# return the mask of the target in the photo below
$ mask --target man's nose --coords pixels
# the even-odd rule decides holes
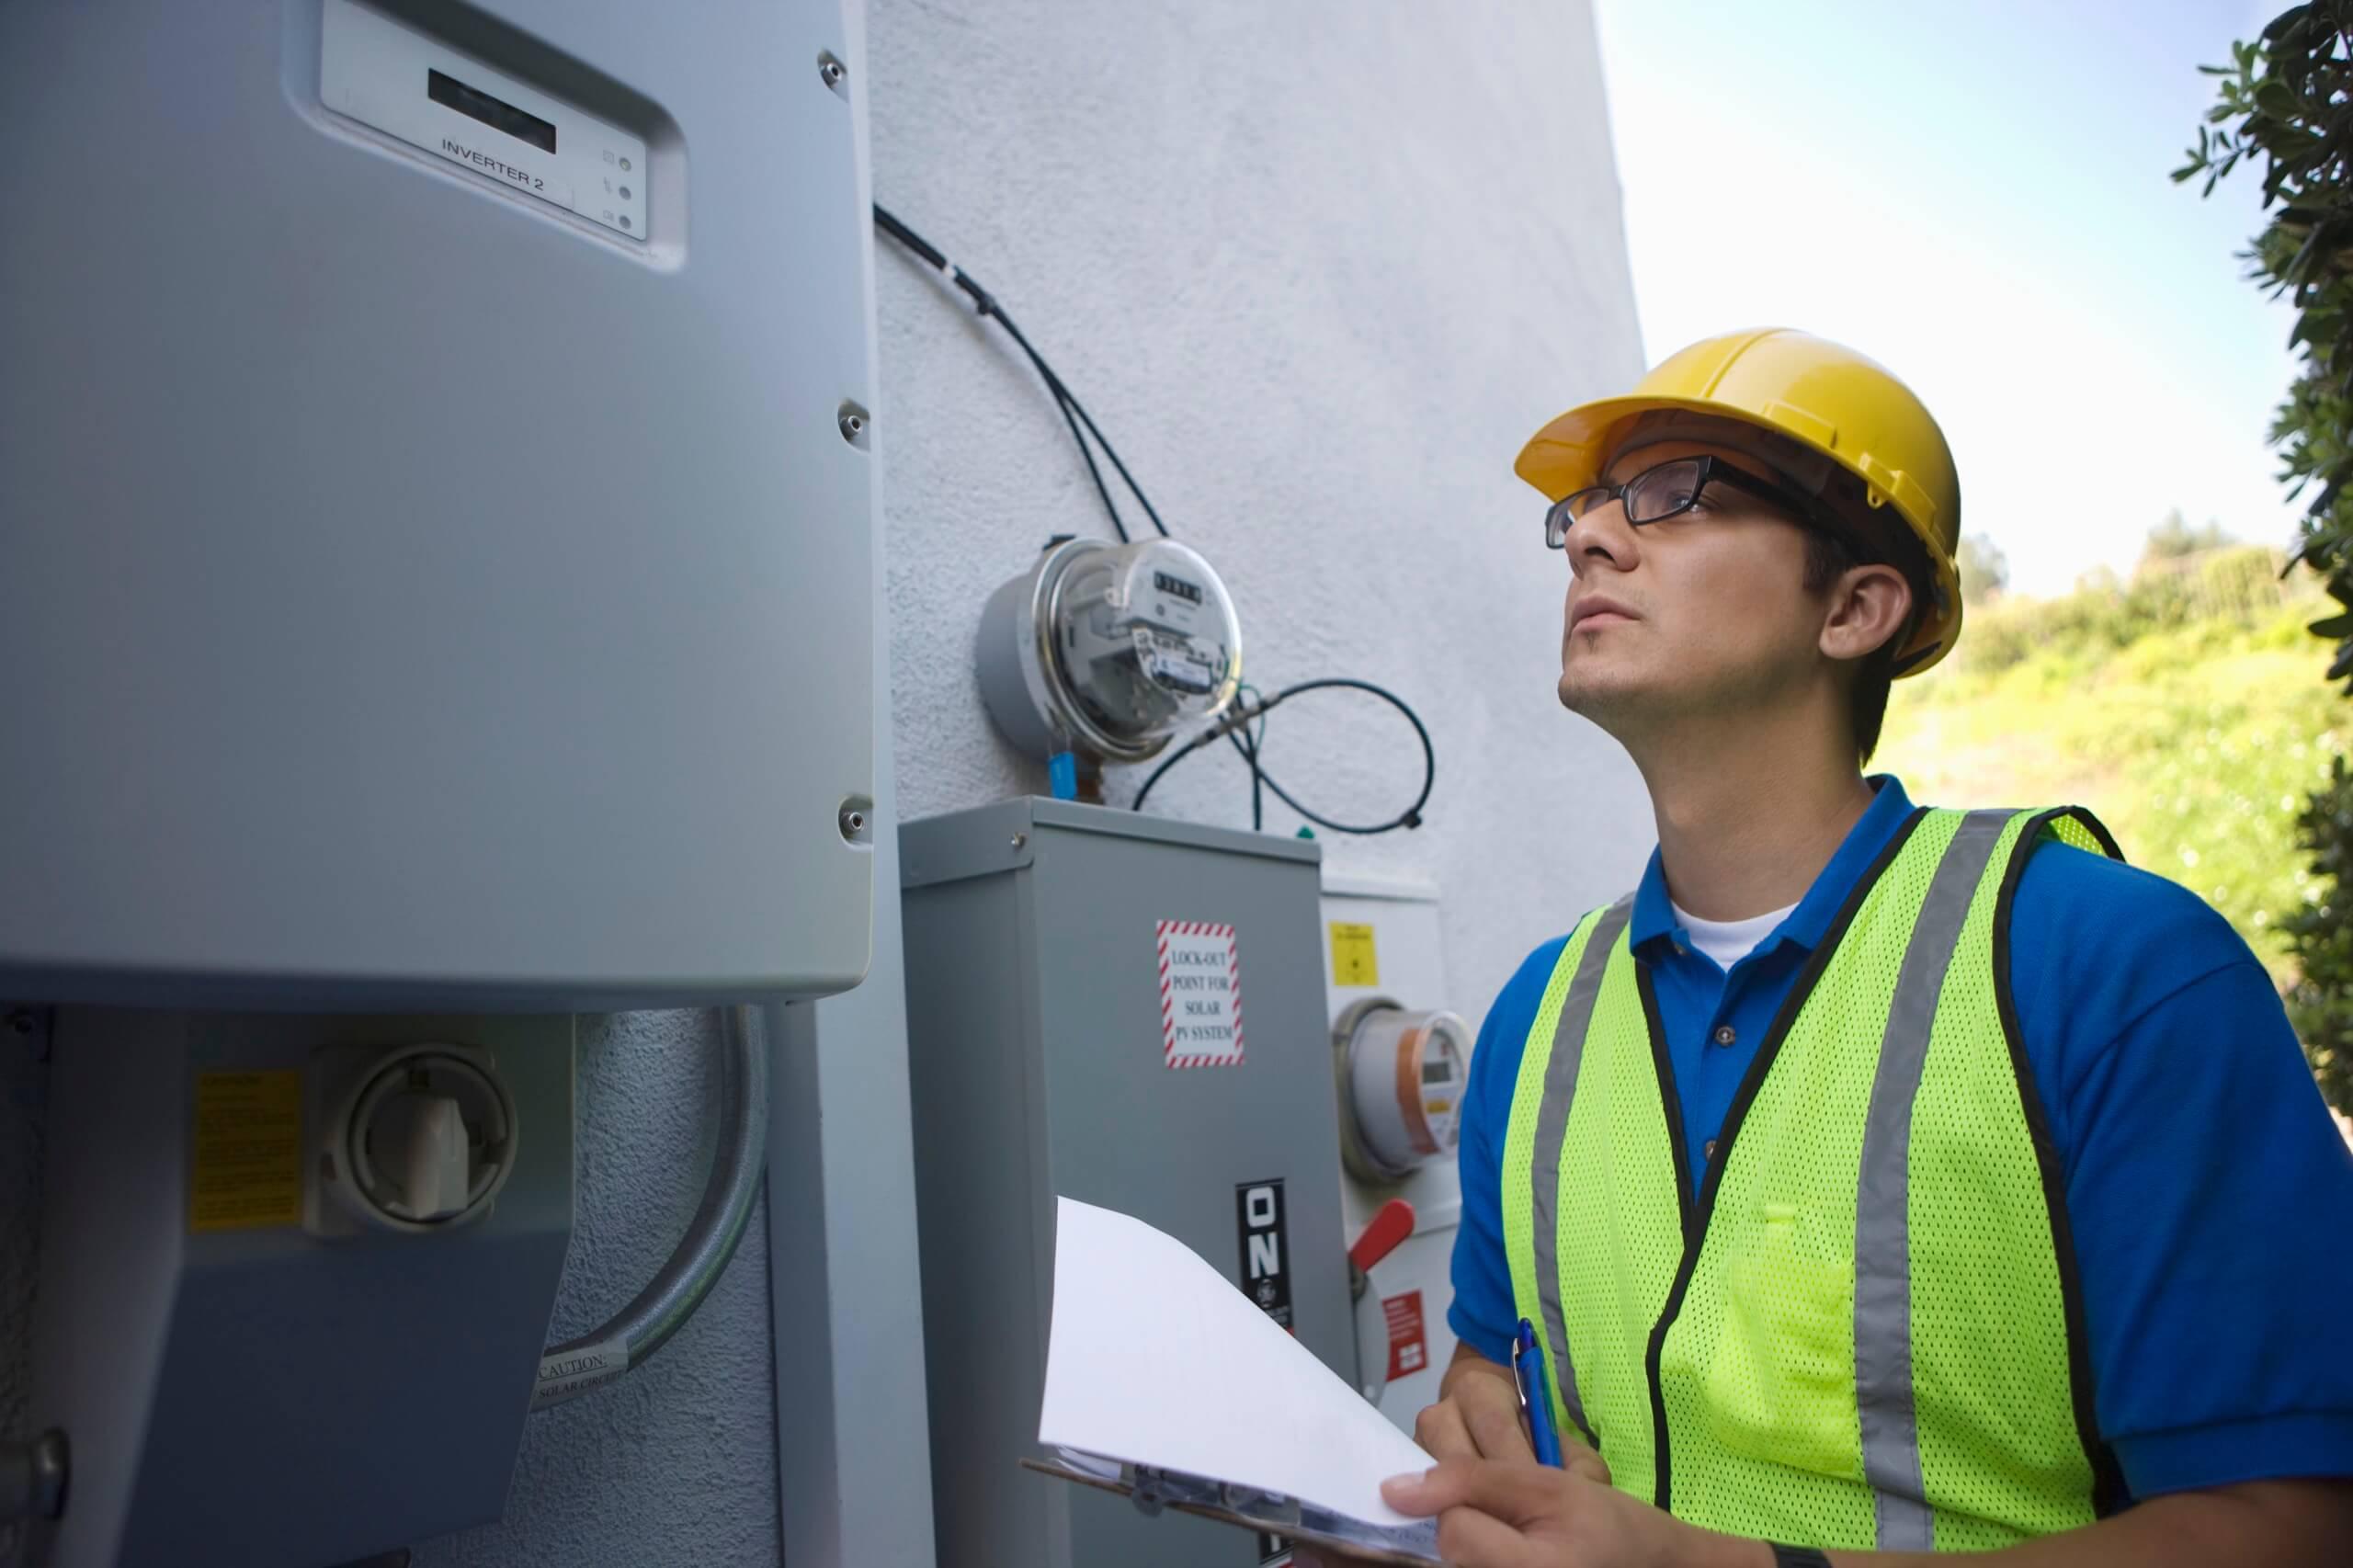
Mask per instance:
[[[1574,519],[1563,540],[1573,574],[1581,577],[1593,566],[1601,565],[1620,571],[1630,569],[1640,556],[1636,529],[1626,520],[1622,501],[1613,498]]]

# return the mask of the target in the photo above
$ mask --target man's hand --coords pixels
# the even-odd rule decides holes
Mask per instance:
[[[1415,1438],[1434,1459],[1534,1459],[1532,1445],[1521,1419],[1516,1385],[1510,1369],[1485,1358],[1468,1344],[1459,1344],[1440,1387],[1439,1402],[1424,1409],[1415,1421]]]
[[[1770,1550],[1761,1541],[1718,1534],[1682,1521],[1574,1471],[1556,1471],[1517,1460],[1455,1460],[1383,1483],[1385,1501],[1403,1514],[1438,1517],[1438,1549],[1454,1568],[1770,1568]],[[2079,1529],[2029,1540],[1978,1559],[1991,1568],[2203,1568],[2211,1563],[2259,1562],[2282,1568],[2315,1568],[2340,1563],[2353,1521],[2353,1480],[2300,1480],[2254,1483],[2158,1496]],[[1925,1553],[1837,1550],[1831,1554],[1835,1568],[1927,1568],[1945,1560]],[[1346,1560],[1302,1552],[1299,1561],[1312,1566]]]
[[[1398,1476],[1383,1483],[1384,1499],[1402,1513],[1438,1518],[1438,1545],[1446,1561],[1461,1568],[1762,1568],[1771,1561],[1763,1543],[1721,1535],[1688,1525],[1608,1485],[1605,1468],[1598,1478],[1576,1467],[1557,1471],[1527,1461],[1455,1460],[1440,1463],[1421,1475]]]
[[[1499,1460],[1463,1459],[1443,1461],[1426,1472],[1392,1478],[1382,1486],[1385,1501],[1404,1514],[1438,1518],[1438,1546],[1446,1562],[1459,1568],[1769,1568],[1770,1555],[1762,1543],[1720,1535],[1688,1525],[1612,1487],[1597,1456],[1579,1448],[1590,1463],[1560,1470],[1539,1466],[1530,1457]],[[1302,1549],[1295,1559],[1305,1568],[1334,1568],[1353,1559]]]
[[[1516,1383],[1509,1369],[1487,1359],[1467,1344],[1459,1344],[1441,1385],[1439,1402],[1424,1409],[1416,1418],[1415,1438],[1438,1461],[1498,1460],[1556,1480],[1571,1475],[1607,1491],[1611,1473],[1601,1456],[1569,1434],[1563,1441],[1564,1471],[1537,1467],[1531,1442],[1521,1418]],[[1302,1568],[1332,1568],[1357,1560],[1340,1553],[1302,1548],[1295,1559]]]

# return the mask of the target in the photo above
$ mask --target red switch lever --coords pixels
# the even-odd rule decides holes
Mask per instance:
[[[1349,1261],[1356,1269],[1368,1271],[1413,1234],[1416,1216],[1410,1203],[1402,1199],[1393,1199],[1384,1203],[1366,1225],[1348,1251]]]

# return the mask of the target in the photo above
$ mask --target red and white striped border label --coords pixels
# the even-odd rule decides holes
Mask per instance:
[[[1171,1069],[1241,1065],[1245,1058],[1237,941],[1233,925],[1193,921],[1159,921],[1156,926],[1157,971],[1163,1021],[1165,1064]],[[1197,953],[1222,942],[1222,974],[1226,982],[1224,1015],[1233,1030],[1231,1050],[1220,1052],[1180,1052],[1178,1049],[1178,999],[1172,972],[1171,938],[1177,938],[1179,949]]]

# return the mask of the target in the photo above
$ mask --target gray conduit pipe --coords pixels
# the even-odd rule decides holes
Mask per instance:
[[[769,1114],[768,1058],[759,1011],[748,1006],[720,1009],[720,1132],[702,1200],[676,1252],[648,1285],[617,1316],[591,1332],[544,1351],[530,1409],[540,1411],[616,1380],[656,1352],[694,1313],[734,1255],[760,1190]]]

